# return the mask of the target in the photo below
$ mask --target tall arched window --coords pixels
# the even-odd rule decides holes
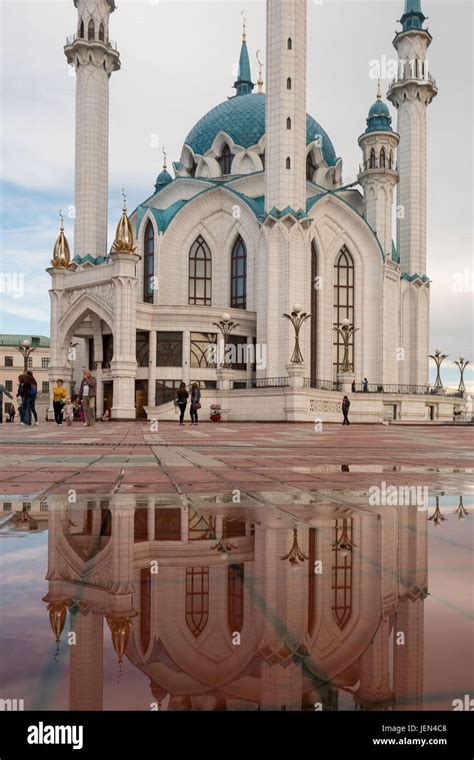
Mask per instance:
[[[212,303],[212,260],[210,250],[202,236],[199,236],[191,248],[189,256],[189,305],[195,305],[210,306]]]
[[[82,19],[81,22],[79,30],[79,36],[80,38],[84,38],[84,22]]]
[[[101,23],[99,29],[99,40],[103,42],[104,42],[105,38],[105,32],[103,23]]]
[[[154,230],[151,221],[149,221],[145,229],[144,244],[144,302],[149,303],[153,303],[153,289],[154,267]]]
[[[244,617],[244,563],[241,564],[228,566],[228,621],[231,632],[241,632],[243,627]]]
[[[307,156],[306,163],[306,177],[307,181],[313,181],[314,173],[316,171],[317,167],[314,161],[313,155],[311,151]]]
[[[341,251],[336,260],[334,271],[334,323],[340,327],[344,319],[349,319],[352,325],[354,322],[354,263],[352,257],[345,247]],[[334,330],[334,366],[335,376],[341,370],[344,354],[344,345],[341,337]],[[353,367],[354,345],[354,339],[352,336],[349,346],[349,362]]]
[[[293,48],[292,41],[292,37],[288,38],[287,47],[288,50],[292,50]]]
[[[231,258],[231,307],[234,308],[246,309],[247,273],[247,251],[243,239],[239,236],[233,248]]]
[[[372,169],[376,168],[376,155],[375,150],[373,147],[370,154],[370,169]]]
[[[289,118],[288,116],[286,125],[288,130],[291,130],[292,128],[292,122],[290,116]]]
[[[222,175],[227,175],[231,174],[232,164],[234,157],[229,147],[226,143],[223,148],[221,156],[218,160],[221,169]]]
[[[287,157],[286,162],[286,169],[289,170],[291,169],[291,158],[289,157]]]
[[[332,551],[331,574],[331,610],[333,618],[340,629],[343,630],[350,618],[352,610],[352,551],[346,551],[336,548],[344,530],[351,541],[352,539],[352,520],[340,519],[335,521],[335,526],[332,531],[332,543],[333,547]]]
[[[383,146],[380,153],[380,166],[381,168],[385,168],[386,166],[386,154],[385,149]]]
[[[95,27],[94,22],[91,18],[88,25],[88,41],[93,41],[95,38]]]
[[[394,152],[390,151],[389,160],[389,166],[388,164],[389,169],[392,169],[393,167],[393,153]]]
[[[209,567],[186,567],[186,609],[185,613],[187,625],[194,637],[197,639],[207,625],[209,613]]]
[[[287,83],[287,89],[290,90],[292,89],[292,79],[289,77],[288,76]]]
[[[311,334],[311,365],[310,370],[311,386],[315,388],[317,377],[317,336],[318,314],[318,297],[320,288],[319,286],[317,250],[314,240],[311,245]]]

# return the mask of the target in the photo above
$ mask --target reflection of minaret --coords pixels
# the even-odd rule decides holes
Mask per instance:
[[[362,656],[360,672],[360,683],[359,688],[355,696],[355,700],[362,710],[382,710],[387,709],[393,704],[394,695],[390,687],[389,648],[389,617],[384,617],[374,638]]]
[[[79,610],[75,615],[71,615],[71,630],[76,633],[76,644],[70,647],[70,711],[99,711],[103,709],[103,614],[91,612],[84,614]]]

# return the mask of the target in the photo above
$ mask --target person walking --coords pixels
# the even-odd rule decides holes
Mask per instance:
[[[8,398],[13,399],[12,395],[6,388],[3,384],[0,384],[0,423],[3,422],[3,394],[5,394]],[[7,408],[5,406],[5,413],[10,415],[10,412],[7,412]],[[10,418],[9,421],[11,421]]]
[[[176,403],[180,412],[180,416],[179,423],[181,427],[184,423],[184,417],[189,396],[185,383],[182,381],[177,392],[177,396]]]
[[[53,403],[54,415],[55,421],[58,426],[61,426],[63,421],[63,410],[64,404],[68,394],[66,389],[63,384],[63,379],[58,379],[55,386],[53,388]]]
[[[352,382],[351,387],[351,392],[354,393],[356,392],[356,385],[355,378]]]
[[[8,414],[8,420],[6,420],[10,423],[14,423],[15,415],[16,415],[16,411],[14,403],[10,403],[9,405],[8,403],[8,410],[6,407],[6,410]]]
[[[30,385],[30,414],[34,417],[35,423],[33,423],[37,426],[39,425],[37,412],[35,407],[37,395],[37,382],[31,370],[27,371],[27,378]]]
[[[198,424],[198,411],[201,407],[200,401],[201,399],[201,392],[197,383],[193,383],[191,389],[191,403],[190,408],[191,424]]]
[[[64,417],[66,420],[68,428],[73,425],[74,415],[74,406],[72,400],[69,395],[66,399],[64,407]]]
[[[364,378],[363,383],[363,392],[368,392],[369,390],[369,383],[367,378]]]
[[[344,396],[342,403],[343,423],[341,424],[346,425],[350,425],[350,423],[348,417],[350,406],[350,402],[347,396]]]
[[[95,424],[96,418],[96,379],[94,378],[89,370],[83,370],[83,377],[79,392],[79,396],[82,401],[83,410],[85,419],[84,426],[90,426]]]
[[[31,387],[26,373],[18,376],[19,385],[17,393],[17,397],[21,399],[20,408],[20,425],[27,426],[31,425],[31,416],[30,412],[31,396]]]

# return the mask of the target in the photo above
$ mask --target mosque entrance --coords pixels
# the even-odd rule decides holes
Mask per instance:
[[[146,413],[144,408],[148,403],[148,380],[136,380],[135,383],[135,396],[136,418],[139,419],[146,419]]]

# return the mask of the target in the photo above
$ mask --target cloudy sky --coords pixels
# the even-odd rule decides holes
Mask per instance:
[[[40,1],[0,0],[1,28],[1,94],[0,193],[1,231],[0,332],[49,333],[48,266],[58,227],[58,209],[73,206],[74,164],[74,78],[62,51],[66,36],[76,31],[76,12],[72,0]],[[246,10],[250,54],[253,62],[258,48],[265,52],[265,0],[233,1],[121,0],[111,18],[110,37],[118,41],[123,70],[112,75],[110,87],[110,242],[120,211],[120,188],[126,186],[130,209],[150,195],[161,166],[161,146],[166,146],[170,161],[179,159],[185,137],[198,118],[231,94],[240,49],[241,11]],[[432,278],[431,347],[441,347],[453,358],[462,353],[473,358],[473,137],[473,58],[472,53],[473,3],[469,0],[423,0],[422,5],[434,40],[429,51],[430,68],[441,92],[429,108],[428,275]],[[361,158],[356,140],[364,128],[368,109],[374,99],[376,83],[371,77],[372,61],[395,58],[392,42],[403,7],[403,0],[350,1],[309,1],[308,110],[327,131],[344,163],[343,177],[354,178]],[[73,243],[73,220],[66,218],[68,240]],[[453,384],[456,378],[454,368],[445,378]]]

